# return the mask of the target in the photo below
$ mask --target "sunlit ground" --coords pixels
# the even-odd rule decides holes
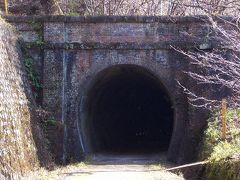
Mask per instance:
[[[180,180],[185,179],[178,175],[165,171],[165,169],[175,166],[174,165],[166,161],[166,156],[165,152],[160,154],[144,155],[111,155],[97,154],[88,157],[86,163],[79,163],[70,165],[63,167],[59,167],[52,171],[41,169],[30,174],[23,179],[48,180],[52,179],[67,180],[172,180]]]

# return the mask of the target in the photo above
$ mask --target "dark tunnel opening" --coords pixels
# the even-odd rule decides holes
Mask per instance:
[[[170,142],[173,129],[174,118],[172,105],[169,97],[160,81],[151,73],[145,69],[134,65],[118,65],[105,70],[99,74],[90,89],[87,100],[87,116],[85,125],[87,130],[88,141],[92,153],[102,152],[103,153],[153,153],[167,151]]]

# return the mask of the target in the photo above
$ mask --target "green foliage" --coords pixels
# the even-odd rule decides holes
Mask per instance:
[[[31,85],[34,89],[34,91],[39,92],[37,91],[41,90],[42,86],[40,82],[40,79],[38,75],[34,69],[33,66],[33,59],[30,57],[25,57],[24,62],[28,78],[30,81]],[[37,94],[34,95],[37,96]]]
[[[225,140],[222,139],[221,134],[221,128],[220,114],[216,113],[213,117],[209,119],[208,126],[205,132],[203,144],[203,149],[202,158],[209,159],[209,164],[207,165],[206,172],[207,179],[215,180],[240,180],[240,109],[236,109],[232,110],[228,110],[226,115],[227,123],[227,136]]]
[[[240,180],[240,161],[230,160],[232,159],[226,160],[227,159],[223,160],[224,159],[217,161],[210,161],[206,168],[206,179],[213,180]]]
[[[69,2],[68,9],[69,13],[68,11],[68,15],[73,16],[79,16],[79,13],[77,12],[78,8],[78,4],[79,5],[77,1],[75,0],[73,0]]]
[[[33,29],[37,34],[37,38],[35,42],[38,47],[43,48],[44,44],[45,44],[43,38],[42,28],[43,26],[42,22],[34,21],[33,21],[29,22],[29,23]]]
[[[66,15],[73,16],[77,16],[81,15],[79,13],[79,8],[80,8],[79,6],[84,2],[80,0],[72,0],[68,2],[68,5]]]
[[[42,36],[40,35],[38,35],[38,39],[36,41],[36,45],[40,47],[40,48],[44,48],[43,47],[45,43],[43,40]]]
[[[43,27],[41,22],[33,21],[31,21],[30,24],[34,30],[38,30],[42,28]]]
[[[69,48],[70,50],[70,46],[69,43],[65,42],[64,43],[64,49],[68,50]]]
[[[46,125],[55,126],[57,125],[57,122],[55,118],[54,117],[50,117],[46,122]]]
[[[40,48],[43,48],[44,44],[42,30],[43,25],[42,22],[33,21],[29,22],[30,25],[37,34],[37,38],[35,42],[25,43],[26,42],[21,42],[21,48],[23,53],[24,59],[24,63],[25,65],[28,78],[33,89],[33,92],[36,99],[38,96],[39,91],[42,89],[42,85],[40,82],[40,78],[34,68],[34,61],[33,57],[29,54],[29,49],[30,49],[35,46],[34,45]]]
[[[235,154],[240,154],[240,142],[238,139],[238,141],[233,143],[225,141],[223,141],[219,143],[213,148],[213,152],[209,158],[209,160],[213,162],[218,161],[219,161],[229,158]]]
[[[25,48],[28,49],[32,48],[32,44],[30,43],[25,43]]]

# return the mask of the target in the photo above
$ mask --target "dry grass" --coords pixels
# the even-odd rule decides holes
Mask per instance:
[[[85,163],[81,162],[82,163],[78,163],[66,166],[58,166],[53,169],[55,170],[48,170],[44,168],[42,168],[36,169],[36,170],[29,173],[24,176],[23,175],[23,180],[48,180],[59,179],[59,176],[62,174],[68,173],[82,169],[87,167]]]

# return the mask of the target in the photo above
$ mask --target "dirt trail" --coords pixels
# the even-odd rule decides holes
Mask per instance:
[[[78,169],[78,168],[71,169],[67,172],[58,174],[59,180],[183,180],[184,178],[172,173],[164,171],[164,169],[169,168],[175,165],[166,161],[166,155],[159,155],[143,156],[139,155],[131,156],[97,155],[96,156],[89,157],[89,163]]]

